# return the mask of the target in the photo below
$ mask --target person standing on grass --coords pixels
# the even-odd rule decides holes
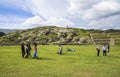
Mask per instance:
[[[96,50],[97,48],[97,56],[99,56],[100,52],[100,44],[98,44]]]
[[[34,58],[38,58],[37,49],[37,44],[35,44],[34,47]]]
[[[29,51],[28,44],[26,44],[26,56],[24,57],[28,58],[29,56]]]
[[[30,43],[28,43],[29,55],[31,58],[31,47]]]
[[[105,44],[102,48],[103,52],[103,56],[107,56],[106,50],[106,46]]]
[[[62,46],[62,45],[59,45],[59,54],[62,55],[62,49],[63,51]]]
[[[25,55],[25,50],[24,43],[21,44],[21,45],[22,57],[23,59]]]

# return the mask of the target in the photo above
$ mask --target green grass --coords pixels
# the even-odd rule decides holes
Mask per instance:
[[[56,45],[47,45],[45,46],[38,46],[38,51],[39,59],[27,59],[21,58],[21,51],[19,46],[0,46],[0,77],[119,77],[120,75],[120,45],[113,46],[112,45],[111,50],[107,57],[102,56],[102,50],[99,57],[96,56],[96,46],[92,45],[73,46],[71,45],[63,46],[64,51],[64,55],[59,55],[55,53],[58,51],[58,46]],[[76,52],[72,52],[66,53],[65,50],[67,47],[72,48],[73,48],[77,51]],[[32,51],[32,56],[33,54],[33,49]]]

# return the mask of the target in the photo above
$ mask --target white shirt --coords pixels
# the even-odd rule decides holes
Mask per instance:
[[[107,47],[103,46],[102,50],[106,50],[106,48]]]
[[[100,49],[100,47],[101,46],[97,45],[97,49]]]
[[[59,47],[60,52],[62,49],[62,47]]]

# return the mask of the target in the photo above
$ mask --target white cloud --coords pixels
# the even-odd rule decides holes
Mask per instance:
[[[94,19],[105,18],[113,15],[120,14],[120,3],[113,1],[103,1],[99,3],[94,5],[92,8],[87,10],[84,16],[84,18],[88,19],[92,20],[90,19]]]
[[[120,15],[114,15],[116,16],[112,16],[105,18],[104,18],[97,20],[93,20],[88,24],[91,25],[91,28],[104,29],[120,29],[120,22],[117,20],[120,20]]]
[[[48,25],[54,25],[63,26],[68,25],[76,27],[84,27],[101,29],[103,28],[107,29],[112,28],[119,28],[120,30],[120,24],[118,20],[120,20],[120,0],[19,0],[21,1],[15,0],[10,0],[12,1],[6,0],[1,0],[0,3],[1,4],[3,5],[4,4],[7,6],[12,7],[16,7],[32,13],[34,14],[34,17],[28,18],[23,22],[21,26],[18,26],[20,28],[29,28],[41,26]],[[1,22],[3,20],[1,19],[0,19]],[[10,21],[10,19],[7,20]],[[87,21],[87,26],[86,24]],[[1,25],[0,27],[1,29]]]
[[[33,14],[39,16],[37,15],[41,16],[45,17],[43,18],[49,19],[53,17],[63,17],[67,16],[67,6],[68,8],[67,1],[65,0],[58,0],[60,1],[54,0],[27,0],[27,3],[26,8],[33,13]]]
[[[1,22],[0,23],[4,22],[9,23],[7,22],[12,23],[21,23],[26,20],[26,17],[21,17],[13,16],[5,15],[5,16],[0,14],[0,20]]]
[[[68,0],[70,3],[70,7],[69,11],[70,11],[72,15],[74,15],[73,17],[83,18],[84,21],[87,21],[89,26],[91,26],[91,28],[103,29],[103,28],[107,29],[111,28],[115,29],[116,28],[120,28],[120,27],[119,23],[120,24],[118,20],[120,20],[119,14],[120,16],[120,1],[118,0],[91,0],[93,1],[89,0]]]
[[[23,9],[27,11],[31,12],[36,16],[27,19],[25,22],[23,22],[21,26],[24,26],[24,28],[29,28],[41,26],[50,25],[62,26],[63,27],[67,25],[71,26],[75,25],[73,22],[66,18],[68,15],[68,2],[65,0],[58,1],[54,0],[35,0],[37,1],[31,0],[26,0],[26,7],[25,5]]]
[[[28,18],[26,21],[21,24],[21,27],[25,28],[29,28],[38,27],[40,24],[41,26],[44,21],[38,16],[36,16],[34,17]]]
[[[68,1],[70,5],[69,10],[72,14],[77,13],[81,13],[81,14],[86,10],[92,8],[92,6],[100,1],[101,0],[68,0]]]
[[[1,28],[4,29],[18,29],[22,27],[18,24],[20,24],[27,19],[23,17],[9,16],[8,14],[7,16],[3,15],[0,14],[0,30]],[[23,28],[24,28],[24,27],[23,26]]]
[[[72,26],[75,24],[70,21],[66,19],[62,18],[57,18],[53,17],[55,18],[50,18],[49,20],[45,20],[43,19],[39,16],[33,16],[35,17],[28,18],[25,22],[21,24],[21,29],[22,27],[28,29],[26,28],[30,28],[42,26],[46,26],[53,25],[61,27],[66,27],[68,25],[72,27]]]
[[[74,23],[66,19],[62,18],[54,18],[56,17],[52,18],[45,22],[44,24],[49,25],[56,25],[60,27],[66,27],[68,25],[72,27],[74,26],[72,25],[76,25]]]

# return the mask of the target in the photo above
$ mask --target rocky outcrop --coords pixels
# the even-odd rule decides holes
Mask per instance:
[[[88,42],[88,38],[80,37],[80,34],[79,29],[69,28],[53,27],[38,27],[40,28],[35,28],[26,30],[22,30],[11,33],[6,35],[2,37],[0,37],[0,45],[15,45],[19,44],[23,42],[26,43],[28,42],[35,43],[35,42],[39,44],[83,44]]]

